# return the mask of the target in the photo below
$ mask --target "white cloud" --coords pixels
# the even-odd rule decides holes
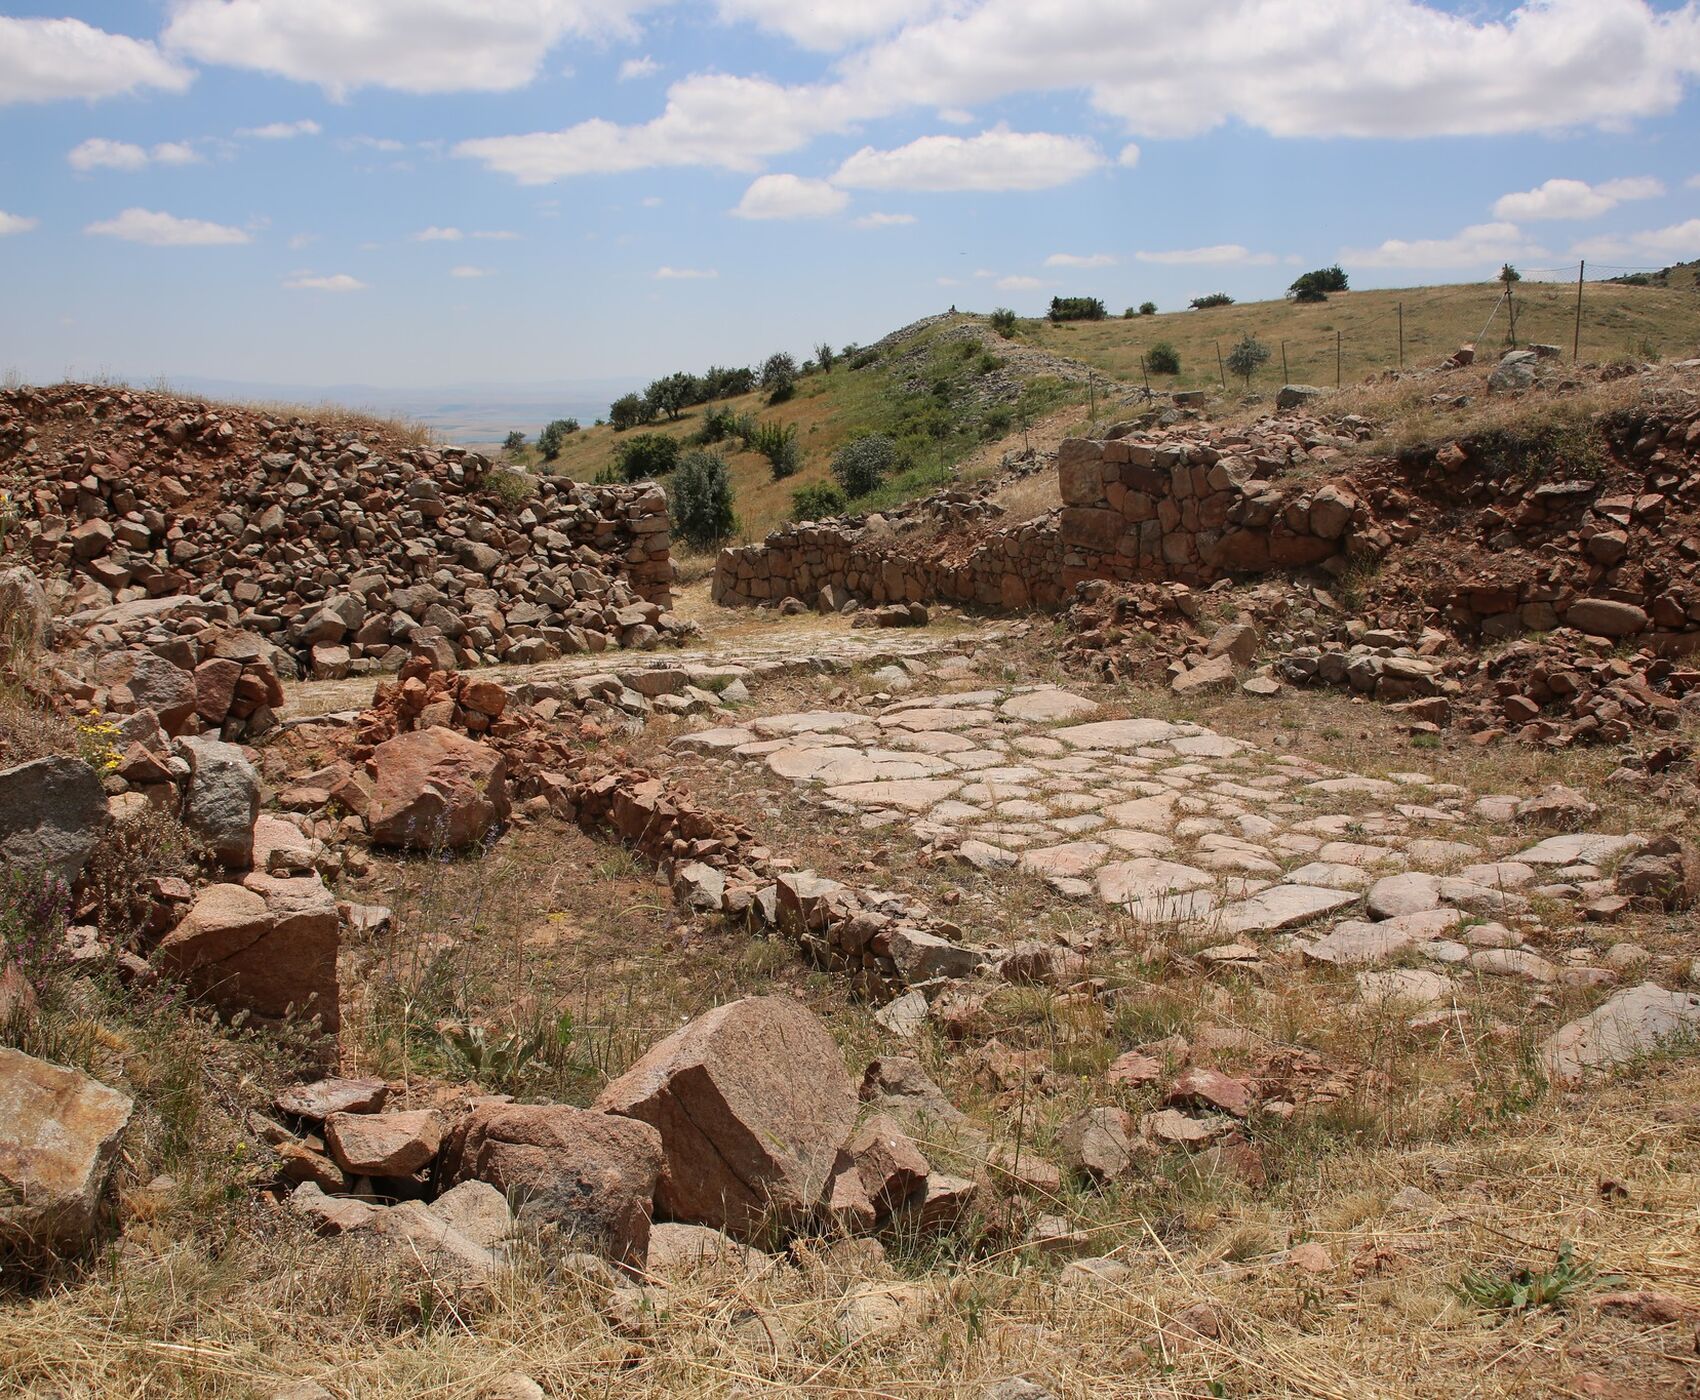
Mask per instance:
[[[719,0],[719,16],[726,21],[748,20],[765,29],[783,34],[801,46],[816,50],[836,50],[884,35],[901,26],[925,20],[945,7],[941,0],[839,0]]]
[[[718,269],[676,268],[664,265],[658,268],[654,274],[655,280],[705,280],[718,278]]]
[[[1133,168],[1137,166],[1141,157],[1141,149],[1136,143],[1129,143],[1124,145],[1118,153],[1117,164],[1124,168]]]
[[[1412,240],[1390,239],[1371,250],[1341,250],[1340,262],[1369,267],[1412,268],[1487,268],[1509,260],[1544,255],[1514,223],[1497,222],[1467,227],[1451,238]]]
[[[385,153],[399,153],[407,148],[406,143],[397,139],[391,138],[374,137],[369,135],[355,135],[350,137],[340,138],[337,143],[343,149],[363,148]]]
[[[1411,137],[1498,133],[1610,125],[1673,110],[1700,68],[1700,12],[1693,4],[1657,9],[1645,0],[1527,0],[1510,8],[1470,6],[1461,14],[1428,0],[1354,0],[1348,4],[1296,4],[1289,0],[1205,0],[1185,6],[1138,0],[1115,3],[1032,4],[1030,0],[984,0],[905,29],[846,64],[843,78],[864,110],[975,105],[1019,94],[1085,88],[1095,109],[1122,120],[1132,136],[1186,136],[1235,120],[1278,136]]]
[[[286,288],[322,291],[336,293],[346,293],[367,289],[367,284],[348,274],[316,275],[308,273],[299,273],[285,280],[282,285]]]
[[[313,119],[301,119],[293,122],[279,121],[256,127],[239,129],[235,134],[239,137],[267,140],[285,140],[300,136],[312,136],[321,134],[323,128]]]
[[[193,72],[162,54],[153,43],[106,32],[77,19],[0,18],[0,103],[68,99],[99,99],[150,87],[180,93],[192,83]]]
[[[659,71],[661,65],[649,55],[638,58],[628,59],[621,64],[617,74],[618,80],[623,82],[648,78]]]
[[[287,241],[287,245],[290,250],[298,251],[310,245],[318,240],[318,234],[302,232],[291,235]]]
[[[489,277],[495,275],[493,269],[470,265],[459,265],[450,269],[450,276],[459,279],[477,279]]]
[[[506,230],[476,230],[471,233],[472,239],[490,241],[519,241],[521,237],[518,233]]]
[[[642,208],[657,208],[662,207],[664,202],[662,198],[658,196],[646,196],[640,202]]]
[[[251,241],[251,235],[243,229],[203,220],[180,218],[167,213],[133,207],[125,210],[113,219],[91,223],[85,227],[85,234],[114,237],[126,241],[156,246],[200,246],[245,244]]]
[[[617,173],[654,167],[699,166],[755,173],[764,159],[795,149],[816,135],[836,129],[850,119],[845,102],[830,91],[777,85],[765,79],[709,74],[690,77],[670,85],[663,113],[648,122],[625,127],[596,117],[561,130],[462,141],[453,148],[456,156],[478,159],[489,168],[512,176],[524,184],[542,184],[575,175]]]
[[[1524,221],[1586,219],[1601,215],[1625,201],[1659,197],[1667,192],[1661,181],[1650,177],[1630,177],[1590,185],[1578,179],[1551,178],[1532,190],[1504,195],[1492,207],[1495,218],[1504,221]]]
[[[411,235],[412,241],[428,242],[439,241],[454,242],[462,240],[465,235],[458,227],[430,226]]]
[[[163,38],[167,46],[205,62],[258,70],[317,85],[336,98],[368,85],[421,94],[473,91],[512,91],[532,82],[552,46],[569,35],[627,35],[631,16],[652,0],[374,0],[177,0]]]
[[[937,285],[944,287],[953,287],[962,285],[959,279],[947,276],[940,276],[935,279]]]
[[[1102,253],[1086,255],[1079,255],[1063,253],[1055,253],[1048,256],[1043,264],[1047,267],[1060,267],[1080,269],[1093,269],[1116,265],[1117,259],[1112,255]]]
[[[1040,288],[1044,285],[1039,278],[1020,275],[1013,275],[1000,278],[994,283],[999,290],[1031,290]]]
[[[1096,147],[1084,138],[1039,132],[1014,132],[1001,125],[971,138],[941,135],[924,137],[892,150],[881,151],[866,146],[845,160],[833,177],[833,183],[853,188],[940,191],[993,191],[1049,189],[1079,179],[1104,163]]]
[[[1620,235],[1609,235],[1582,241],[1574,245],[1572,251],[1576,256],[1603,258],[1626,256],[1647,258],[1662,261],[1686,261],[1700,256],[1700,217],[1663,228]]]
[[[1241,265],[1264,266],[1275,264],[1279,259],[1272,253],[1254,253],[1243,245],[1233,244],[1221,244],[1188,249],[1160,251],[1138,251],[1133,255],[1138,262],[1163,265]]]
[[[891,213],[874,211],[854,219],[856,228],[871,229],[909,225],[916,223],[915,216],[905,213]]]
[[[135,171],[144,168],[149,162],[148,152],[141,146],[130,143],[95,137],[81,142],[68,153],[66,159],[73,169],[85,172],[99,168]]]
[[[754,220],[781,220],[825,217],[841,212],[848,204],[849,196],[823,180],[803,178],[792,174],[763,175],[751,183],[733,213],[737,217]]]
[[[0,237],[27,232],[37,227],[40,221],[36,218],[16,215],[0,210]]]
[[[1686,188],[1700,189],[1700,173],[1689,178],[1685,183]]]
[[[67,162],[73,169],[84,173],[97,169],[136,171],[155,163],[166,165],[182,165],[198,163],[203,159],[188,142],[157,143],[150,151],[136,144],[96,137],[87,139],[67,153]]]

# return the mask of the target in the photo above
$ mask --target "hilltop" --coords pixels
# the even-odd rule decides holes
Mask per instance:
[[[1247,332],[1269,345],[1272,359],[1253,378],[1250,392],[1270,398],[1283,381],[1334,386],[1336,330],[1341,336],[1340,378],[1347,388],[1398,367],[1398,308],[1404,306],[1405,367],[1412,371],[1431,366],[1480,335],[1504,289],[1494,283],[1331,294],[1325,303],[1306,305],[1280,300],[1090,322],[1019,319],[1011,336],[998,334],[984,315],[950,314],[927,317],[867,347],[846,347],[828,370],[813,368],[798,379],[794,398],[771,406],[760,391],[690,408],[632,430],[587,424],[568,438],[557,460],[544,465],[532,448],[519,459],[526,467],[585,481],[611,469],[621,444],[637,432],[658,432],[690,445],[699,438],[709,412],[748,416],[796,430],[803,464],[795,476],[776,482],[764,457],[723,440],[710,446],[726,455],[734,483],[739,539],[748,543],[795,516],[793,492],[828,482],[832,453],[859,434],[881,431],[898,439],[913,464],[859,507],[878,510],[951,483],[964,484],[994,473],[1005,457],[1030,445],[1033,424],[1078,426],[1109,405],[1130,406],[1146,383],[1140,356],[1165,342],[1180,354],[1181,373],[1149,375],[1152,391],[1221,390],[1216,353]],[[1679,285],[1637,286],[1590,282],[1585,288],[1580,357],[1585,361],[1642,360],[1693,353],[1700,318],[1700,291]],[[1574,330],[1575,284],[1523,282],[1514,287],[1518,343],[1557,343],[1569,356]],[[1510,321],[1501,308],[1481,343],[1483,355],[1505,342]],[[1238,398],[1245,387],[1230,375],[1227,392]],[[1287,340],[1287,375],[1281,375],[1281,341]]]

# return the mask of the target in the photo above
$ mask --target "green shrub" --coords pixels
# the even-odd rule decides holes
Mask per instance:
[[[1103,320],[1107,314],[1102,299],[1086,297],[1053,297],[1047,315],[1053,323],[1076,320]]]
[[[1253,373],[1270,359],[1271,352],[1267,345],[1248,333],[1243,335],[1230,349],[1225,357],[1224,363],[1228,370],[1241,376],[1248,388]]]
[[[1156,303],[1148,300],[1140,304],[1138,309],[1139,315],[1144,316],[1156,315],[1158,309]]]
[[[830,372],[836,361],[837,356],[833,347],[829,343],[823,342],[815,346],[815,361],[821,371]]]
[[[1289,286],[1287,294],[1297,302],[1310,303],[1326,301],[1328,293],[1349,290],[1348,276],[1339,265],[1335,265],[1304,273]]]
[[[622,478],[628,482],[659,477],[675,469],[680,453],[679,439],[663,433],[642,433],[623,443],[616,449],[615,462]]]
[[[902,467],[902,458],[896,443],[888,435],[876,433],[862,435],[845,444],[833,457],[830,469],[833,477],[849,498],[853,499],[867,495],[874,491],[888,475]]]
[[[727,464],[719,454],[700,450],[694,450],[681,456],[670,480],[670,511],[674,534],[697,548],[708,548],[727,538],[734,529],[734,495]]]
[[[1017,328],[1017,315],[1012,309],[999,307],[990,314],[989,323],[992,329],[1005,338],[1013,337]]]
[[[993,372],[998,369],[1001,362],[997,356],[988,351],[984,351],[974,359],[972,367],[975,373],[982,376]]]
[[[538,448],[545,461],[553,461],[559,456],[567,437],[579,430],[579,424],[575,417],[550,421],[538,435]]]
[[[993,440],[1007,434],[1013,425],[1014,419],[1014,410],[1008,405],[999,404],[988,408],[982,416],[980,427],[980,436],[986,440]]]
[[[857,351],[849,360],[849,368],[853,371],[864,369],[876,364],[880,360],[880,355],[877,349],[870,348]]]
[[[523,450],[526,442],[525,434],[517,430],[508,432],[503,443],[503,451],[509,454],[514,454]]]
[[[843,491],[835,483],[817,482],[795,489],[792,494],[793,518],[800,520],[816,520],[844,513],[847,502]]]
[[[535,494],[535,484],[532,478],[523,472],[505,468],[496,468],[485,477],[485,488],[495,497],[509,507],[520,507]]]
[[[786,401],[793,395],[798,371],[794,358],[788,352],[776,352],[768,357],[763,365],[760,378],[761,387],[768,391],[768,402],[772,405]]]
[[[1190,304],[1193,309],[1207,309],[1234,304],[1234,298],[1224,292],[1217,292],[1193,299]]]
[[[1177,350],[1167,341],[1154,344],[1147,353],[1146,360],[1150,372],[1162,374],[1179,374],[1181,370],[1181,361]]]
[[[678,420],[684,409],[703,400],[702,382],[693,375],[681,371],[651,382],[643,397],[657,412],[665,414],[669,420]]]
[[[768,459],[774,480],[781,480],[795,474],[802,466],[802,455],[795,425],[783,425],[773,422],[762,422],[755,427],[751,440],[751,448]]]

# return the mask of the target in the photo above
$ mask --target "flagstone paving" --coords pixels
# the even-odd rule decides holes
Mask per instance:
[[[1519,947],[1521,935],[1506,929],[1503,943],[1465,945],[1452,939],[1465,915],[1500,918],[1524,913],[1532,896],[1579,900],[1610,892],[1607,865],[1644,843],[1638,836],[1573,833],[1533,840],[1510,829],[1517,798],[1481,797],[1427,773],[1355,774],[1181,721],[1103,716],[1094,700],[1053,686],[1018,686],[897,700],[872,713],[832,710],[769,716],[683,735],[675,746],[766,768],[835,814],[868,830],[904,823],[924,843],[986,873],[1038,877],[1062,899],[1097,902],[1142,923],[1198,927],[1197,943],[1236,961],[1259,955],[1244,939],[1285,934],[1309,961],[1366,969],[1415,953],[1429,962],[1541,983],[1566,972]],[[1452,984],[1443,974],[1365,975],[1358,981],[1365,999],[1428,1004]],[[1498,828],[1484,845],[1452,839],[1447,827]]]

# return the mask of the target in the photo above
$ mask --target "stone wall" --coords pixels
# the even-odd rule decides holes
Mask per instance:
[[[1368,510],[1349,489],[1337,482],[1298,485],[1259,480],[1241,460],[1227,461],[1210,445],[1069,439],[1058,452],[1064,590],[1086,580],[1211,582],[1225,575],[1320,565],[1349,552],[1375,554],[1385,547],[1370,525]]]
[[[803,524],[773,532],[762,544],[725,549],[717,562],[713,585],[713,600],[720,605],[759,604],[795,596],[813,605],[825,589],[829,596],[840,593],[872,604],[944,601],[985,607],[1057,609],[1063,602],[1061,542],[1055,513],[991,534],[966,547],[961,539],[947,536],[922,549],[889,536],[869,536],[833,524]]]
[[[724,605],[768,603],[794,597],[812,604],[841,592],[866,603],[941,601],[1008,609],[1057,609],[1083,580],[1210,582],[1227,574],[1321,565],[1338,558],[1379,555],[1389,543],[1362,502],[1340,481],[1296,484],[1260,480],[1243,458],[1226,459],[1208,444],[1069,439],[1060,446],[1057,461],[1062,511],[964,543],[958,536],[942,536],[923,546],[834,524],[793,526],[773,533],[761,544],[723,550],[714,577],[714,601]]]

